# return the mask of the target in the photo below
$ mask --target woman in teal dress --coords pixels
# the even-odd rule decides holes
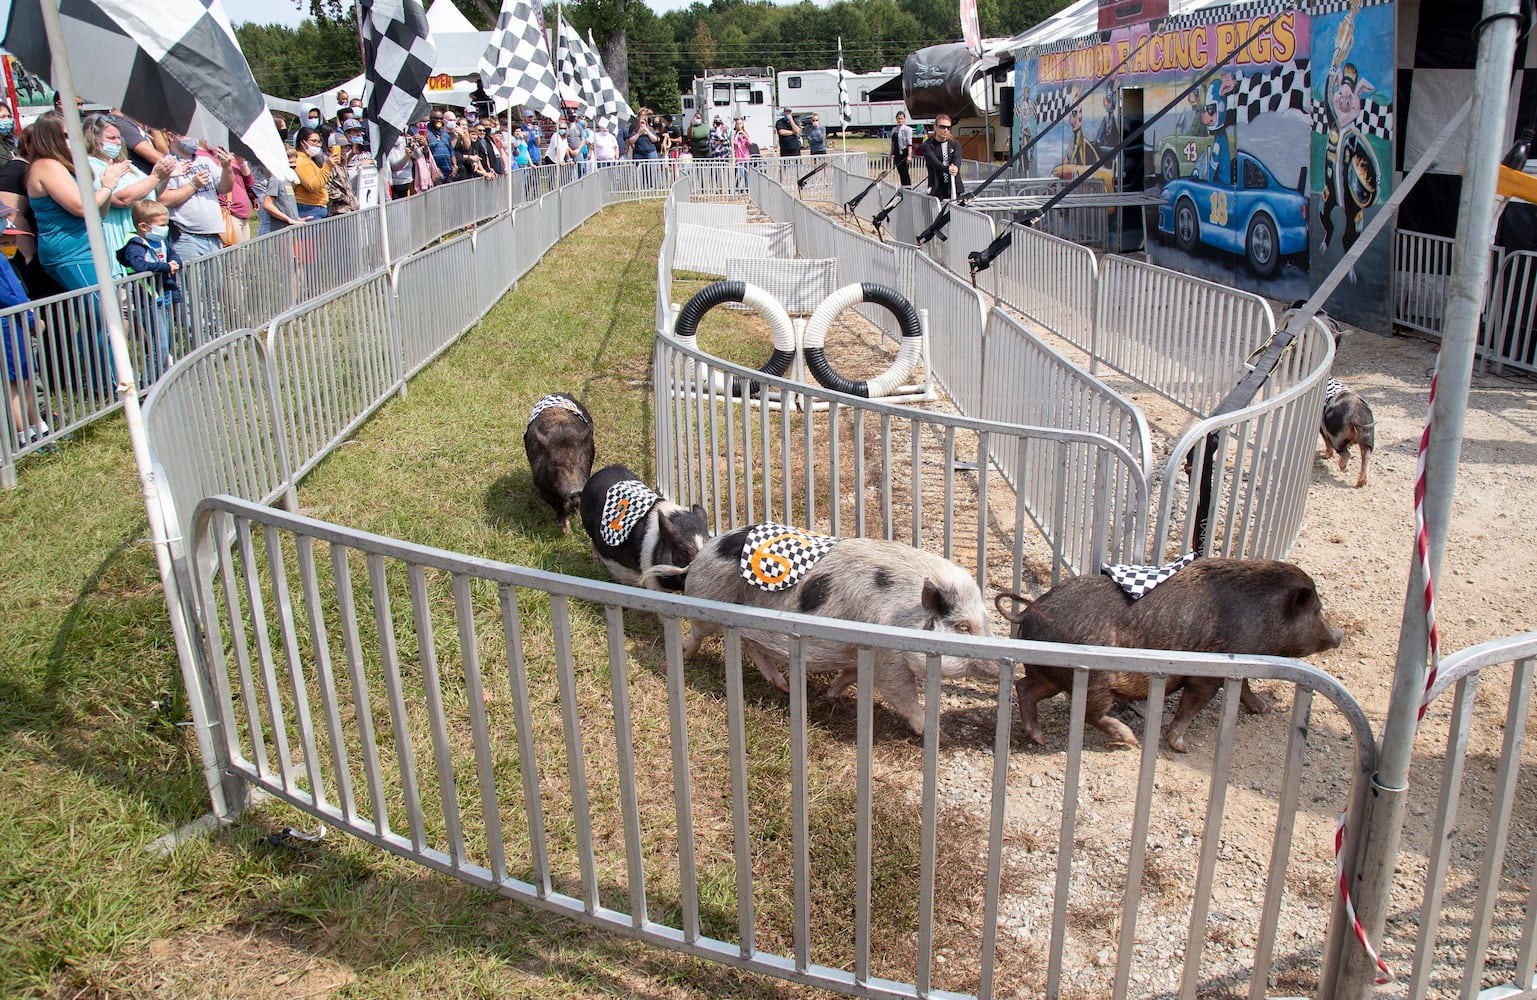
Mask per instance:
[[[117,123],[109,115],[94,115],[86,120],[84,130],[91,167],[98,191],[105,186],[102,179],[107,167],[119,162],[129,162],[129,167],[111,188],[111,195],[101,218],[109,260],[114,279],[129,273],[115,253],[137,233],[131,216],[131,204],[140,199],[156,200],[176,167],[186,167],[174,157],[161,157],[150,174],[143,173],[128,160]]]

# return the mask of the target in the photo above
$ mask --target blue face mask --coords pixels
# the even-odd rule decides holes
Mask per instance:
[[[169,225],[163,225],[159,226],[150,226],[146,237],[150,239],[158,241],[163,241],[168,237]]]
[[[6,119],[0,119],[0,135],[9,136],[14,133],[15,124],[14,119],[8,118]]]
[[[364,144],[365,140],[364,136],[360,133],[352,135],[350,141],[355,145],[360,145]]]
[[[318,115],[310,115],[307,120],[310,127],[315,127],[319,125],[320,119]]]
[[[120,154],[122,150],[122,143],[102,143],[101,150],[105,159],[110,160],[115,160]]]

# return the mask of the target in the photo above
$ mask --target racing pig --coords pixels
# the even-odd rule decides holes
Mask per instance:
[[[583,405],[573,397],[562,393],[552,393],[540,399],[533,408],[524,434],[524,445],[535,489],[554,511],[562,533],[569,533],[570,514],[578,509],[581,491],[590,477],[595,455],[593,419]]]
[[[1326,384],[1324,409],[1321,416],[1320,433],[1323,439],[1326,461],[1337,453],[1340,472],[1345,471],[1349,461],[1348,449],[1353,445],[1357,447],[1362,462],[1355,487],[1366,486],[1369,460],[1374,447],[1374,415],[1367,403],[1355,392],[1331,377]]]
[[[999,611],[1014,623],[1013,638],[1059,643],[1299,657],[1339,646],[1344,633],[1326,622],[1313,579],[1299,567],[1281,561],[1204,558],[1194,560],[1134,599],[1114,578],[1103,574],[1078,577],[1058,585],[1017,613],[1004,610],[1003,602],[1028,603],[1016,595],[999,595]],[[1116,703],[1147,698],[1149,674],[1095,670],[1089,677],[1086,720],[1117,742],[1135,746],[1139,743],[1130,729],[1110,714]],[[1044,743],[1035,709],[1038,701],[1072,689],[1071,669],[1030,664],[1015,685],[1023,727],[1031,742]],[[1168,691],[1183,690],[1167,731],[1168,744],[1178,752],[1186,751],[1185,732],[1196,714],[1211,700],[1224,683],[1218,678],[1171,676]],[[1263,714],[1271,709],[1244,682],[1240,702],[1247,711]]]
[[[659,567],[646,576],[684,576],[683,592],[690,597],[896,627],[924,629],[967,635],[988,635],[987,607],[974,577],[954,562],[898,542],[864,538],[833,538],[778,524],[757,524],[735,530],[712,539],[687,568]],[[920,735],[925,731],[918,687],[925,674],[925,657],[919,652],[874,648],[873,681],[885,701]],[[836,697],[857,679],[856,646],[809,639],[804,646],[807,671],[840,671],[825,693],[827,698]],[[764,677],[781,690],[789,690],[780,666],[787,661],[786,635],[744,628],[741,633],[743,647]],[[945,657],[940,670],[943,676],[997,677],[996,663]],[[721,630],[716,624],[693,620],[683,654],[691,658],[706,637]]]
[[[580,495],[580,515],[596,556],[605,564],[616,582],[639,586],[642,574],[656,565],[687,566],[710,536],[705,509],[697,504],[690,509],[661,497],[625,466],[615,464],[599,470],[587,482]]]

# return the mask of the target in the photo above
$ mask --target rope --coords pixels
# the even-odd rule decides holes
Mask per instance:
[[[1335,839],[1335,853],[1338,881],[1343,902],[1354,933],[1364,949],[1381,973],[1374,981],[1376,985],[1384,985],[1395,981],[1395,977],[1391,970],[1369,942],[1365,929],[1359,921],[1351,899],[1345,874],[1342,853],[1346,832],[1346,815],[1348,810],[1342,810],[1339,817]]]

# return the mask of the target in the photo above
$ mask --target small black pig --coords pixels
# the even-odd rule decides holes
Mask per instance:
[[[687,566],[710,536],[705,509],[697,504],[690,509],[660,497],[626,466],[616,464],[603,468],[589,478],[580,495],[580,515],[597,558],[606,565],[616,582],[640,586],[642,574],[657,564]]]
[[[1370,455],[1374,448],[1374,415],[1367,403],[1356,393],[1337,380],[1332,378],[1327,381],[1320,431],[1324,444],[1326,461],[1338,453],[1338,464],[1340,471],[1345,471],[1349,461],[1348,449],[1353,445],[1358,448],[1361,460],[1359,475],[1355,487],[1366,486]]]
[[[1004,610],[1004,602],[1026,603],[1016,595],[999,595],[999,611],[1014,623],[1013,638],[1038,641],[1124,647],[1300,657],[1339,646],[1344,633],[1326,623],[1313,579],[1299,567],[1281,561],[1199,558],[1135,600],[1106,575],[1081,576],[1058,585],[1017,613]],[[1147,698],[1149,674],[1094,670],[1089,679],[1086,720],[1115,741],[1136,747],[1138,740],[1128,727],[1109,714],[1117,702]],[[1031,664],[1015,685],[1025,734],[1033,742],[1043,744],[1036,711],[1038,701],[1072,689],[1072,670]],[[1216,678],[1174,676],[1168,689],[1184,691],[1166,733],[1171,749],[1186,751],[1184,735],[1193,718],[1214,696],[1224,682]],[[1240,704],[1250,712],[1262,714],[1271,710],[1244,682]]]
[[[684,576],[683,592],[690,597],[883,625],[971,635],[990,633],[985,601],[972,574],[949,560],[899,542],[864,538],[829,538],[782,525],[762,524],[738,529],[714,538],[685,570],[659,565],[648,577]],[[925,732],[918,688],[925,674],[925,657],[917,652],[875,648],[873,671],[875,689],[919,736]],[[834,699],[857,680],[856,647],[836,642],[808,641],[804,648],[808,672],[839,671],[824,695]],[[789,688],[779,665],[787,662],[786,635],[768,631],[742,630],[743,648],[766,679],[781,691]],[[996,680],[999,670],[994,662],[945,657],[940,672],[947,677],[969,675]],[[713,623],[692,621],[683,655],[692,658],[705,638],[721,630]]]
[[[539,400],[532,409],[524,436],[524,445],[535,489],[554,511],[562,533],[570,533],[570,514],[577,510],[582,489],[590,477],[595,456],[594,427],[590,413],[573,396],[553,392]]]

